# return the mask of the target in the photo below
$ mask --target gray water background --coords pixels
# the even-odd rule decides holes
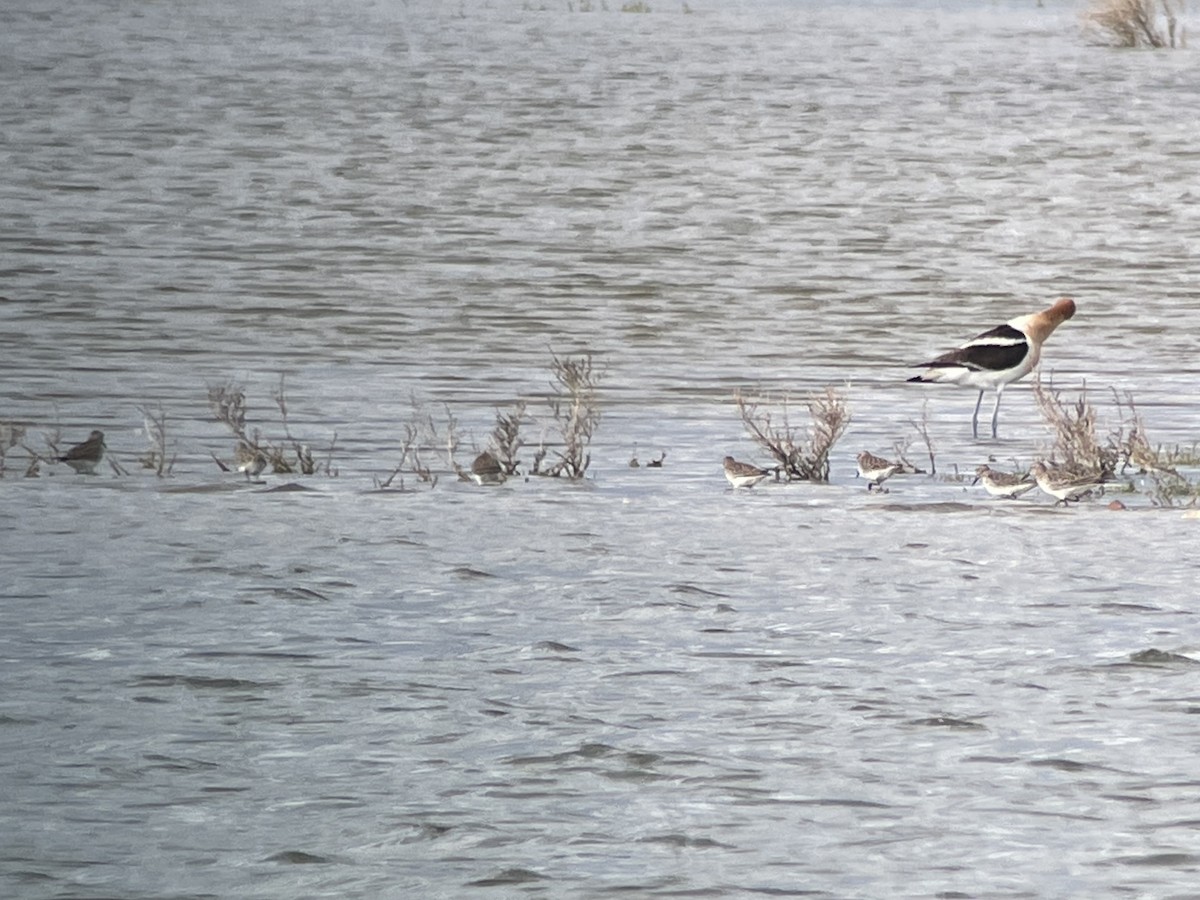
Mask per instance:
[[[1113,52],[1088,43],[1073,4],[962,4],[654,3],[648,15],[554,3],[23,3],[0,10],[0,418],[73,442],[98,426],[129,475],[83,478],[58,465],[0,483],[0,896],[27,898],[674,896],[1200,897],[1196,523],[1130,493],[1120,514],[1097,501],[1055,510],[1044,495],[1001,505],[952,477],[893,478],[889,495],[869,496],[853,472],[856,451],[886,452],[926,414],[943,477],[993,458],[1011,468],[1047,452],[1050,440],[1026,384],[1005,394],[999,442],[970,440],[971,391],[903,384],[910,364],[1067,293],[1080,309],[1048,342],[1043,373],[1073,396],[1085,383],[1105,428],[1120,418],[1112,392],[1132,392],[1156,443],[1197,440],[1198,70],[1194,52]],[[550,353],[591,352],[602,370],[602,418],[585,484],[517,480],[488,491],[452,479],[380,493],[416,405],[460,422],[463,463],[485,442],[497,406],[528,400],[534,442],[546,424]],[[732,407],[735,391],[800,403],[830,384],[845,396],[854,420],[833,454],[831,483],[730,491],[719,470],[724,453],[762,462]],[[243,383],[253,424],[283,438],[271,394],[286,377],[290,430],[335,464],[338,477],[291,478],[311,491],[275,494],[217,469],[233,441],[207,410],[209,385]],[[162,405],[178,460],[168,480],[138,470],[143,407]],[[628,468],[663,453],[663,469]]]

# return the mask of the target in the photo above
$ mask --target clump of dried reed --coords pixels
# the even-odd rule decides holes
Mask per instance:
[[[272,440],[264,436],[260,428],[256,427],[248,433],[246,420],[247,406],[244,386],[232,380],[223,384],[209,387],[208,398],[210,409],[215,419],[225,425],[236,438],[235,460],[263,456],[275,474],[290,474],[298,472],[305,475],[322,474],[334,477],[339,473],[332,463],[338,435],[335,431],[328,446],[325,459],[320,461],[315,458],[309,445],[294,437],[290,430],[285,378],[281,375],[278,387],[272,395],[280,414],[284,436],[283,440]],[[229,471],[230,467],[213,453],[213,458],[224,471]]]
[[[157,477],[165,477],[171,474],[177,455],[172,448],[169,454],[167,426],[168,418],[160,402],[154,409],[146,405],[137,407],[143,416],[143,429],[149,441],[149,446],[139,459],[143,468],[154,471]]]
[[[790,481],[800,480],[826,484],[829,479],[829,454],[849,425],[850,417],[845,401],[835,389],[828,387],[822,393],[809,397],[805,402],[810,421],[805,427],[794,425],[790,422],[789,401],[785,396],[780,405],[778,420],[772,410],[763,406],[771,402],[770,398],[749,400],[739,392],[734,399],[742,422],[751,439],[778,462],[780,472]]]
[[[535,456],[529,474],[553,477],[564,476],[571,479],[583,479],[590,464],[590,444],[601,419],[597,396],[597,390],[601,373],[596,369],[591,353],[561,357],[551,351],[552,395],[549,400],[553,428],[557,431],[560,441],[552,451],[558,459],[544,470],[542,464],[549,452],[544,435]]]
[[[506,410],[498,408],[496,412],[495,423],[489,439],[488,450],[501,466],[504,477],[510,477],[517,474],[520,461],[517,455],[525,443],[520,434],[521,427],[528,422],[525,401],[518,401]]]
[[[444,406],[445,422],[439,421],[425,404],[414,393],[410,396],[411,410],[409,417],[403,424],[403,435],[400,460],[384,480],[375,479],[376,487],[383,489],[391,488],[396,478],[400,478],[399,489],[404,490],[403,472],[415,475],[419,483],[428,484],[431,489],[437,485],[438,476],[427,460],[429,454],[445,451],[448,469],[455,470],[459,468],[453,458],[461,443],[457,420],[448,406]]]
[[[1085,24],[1100,32],[1105,43],[1111,46],[1127,48],[1146,47],[1156,48],[1173,47],[1186,45],[1186,34],[1178,25],[1176,6],[1169,0],[1102,0],[1094,0],[1084,14]],[[1161,21],[1165,21],[1167,32],[1165,37],[1160,27]]]
[[[924,447],[930,466],[928,473],[908,459],[908,452],[913,442],[911,438],[907,437],[894,441],[893,447],[896,460],[902,467],[901,472],[905,474],[923,474],[936,475],[936,458],[934,442],[930,433],[928,410],[928,400],[922,405],[922,412],[920,420],[912,419],[908,420],[908,424],[912,426]]]
[[[1117,434],[1117,445],[1122,462],[1121,471],[1132,468],[1149,477],[1151,485],[1148,495],[1154,505],[1164,507],[1195,506],[1200,500],[1200,482],[1194,482],[1179,472],[1177,466],[1195,466],[1198,462],[1195,452],[1183,451],[1178,445],[1170,451],[1159,444],[1151,444],[1144,420],[1129,392],[1121,395],[1114,389],[1114,397],[1121,412],[1121,424]]]
[[[27,460],[24,465],[23,477],[38,477],[43,457],[25,443],[27,435],[27,426],[11,421],[0,421],[0,478],[5,477],[10,461],[10,453],[19,447],[27,453]],[[58,441],[58,434],[57,429],[54,433],[54,440]],[[58,454],[54,452],[50,459]]]
[[[1080,475],[1095,475],[1106,481],[1113,477],[1121,455],[1118,435],[1112,435],[1102,443],[1096,433],[1096,410],[1087,398],[1086,383],[1074,403],[1064,399],[1061,392],[1050,385],[1044,385],[1040,376],[1033,381],[1032,389],[1038,409],[1054,437],[1051,459],[1058,465]]]

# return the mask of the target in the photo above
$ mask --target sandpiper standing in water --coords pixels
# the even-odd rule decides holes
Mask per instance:
[[[744,487],[751,488],[772,475],[772,471],[755,466],[751,464],[739,461],[730,456],[725,456],[723,462],[724,475],[734,488]]]
[[[106,448],[103,431],[93,430],[85,441],[72,447],[64,454],[57,457],[57,461],[64,462],[78,473],[83,474],[95,474],[96,466],[101,462]]]
[[[974,483],[982,483],[989,494],[993,496],[1014,499],[1018,497],[1037,486],[1036,482],[1030,478],[1028,474],[1020,474],[997,471],[985,464],[979,466],[975,469],[976,477]]]
[[[237,470],[245,474],[247,481],[261,481],[258,477],[265,469],[268,463],[267,455],[261,449],[240,441],[235,448],[235,461],[237,465]]]
[[[868,479],[868,493],[874,488],[882,492],[886,492],[882,486],[883,482],[902,469],[902,465],[874,455],[865,450],[857,455],[857,472],[859,476]]]
[[[1056,505],[1066,505],[1072,500],[1078,500],[1085,495],[1104,486],[1101,474],[1091,472],[1085,473],[1076,472],[1064,467],[1051,466],[1041,461],[1035,461],[1031,467],[1031,472],[1042,491],[1056,498]]]
[[[471,469],[468,474],[471,480],[480,485],[493,485],[503,483],[507,477],[499,460],[491,452],[485,451],[477,456],[472,463]]]

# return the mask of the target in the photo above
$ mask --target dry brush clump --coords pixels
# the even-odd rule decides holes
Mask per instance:
[[[8,460],[10,452],[18,447],[22,447],[26,432],[25,426],[9,421],[0,421],[0,478],[4,478],[8,467]],[[26,468],[26,476],[30,475],[31,469],[36,475],[37,457],[30,451],[26,452],[30,452],[31,462]]]
[[[249,461],[264,459],[275,474],[321,474],[336,476],[338,472],[332,461],[337,439],[335,432],[323,460],[316,459],[309,445],[291,435],[288,416],[288,402],[284,379],[282,375],[273,397],[280,414],[284,436],[283,440],[266,438],[258,426],[249,431],[246,420],[247,410],[245,388],[233,380],[208,388],[208,398],[210,409],[215,419],[228,427],[236,440],[234,458],[239,468],[245,469]],[[222,470],[228,471],[230,467],[214,454],[214,459]]]
[[[1043,385],[1039,377],[1032,386],[1039,409],[1055,436],[1052,456],[1059,464],[1078,474],[1099,476],[1102,481],[1110,481],[1131,467],[1152,480],[1148,494],[1153,504],[1167,507],[1192,506],[1200,502],[1200,482],[1194,483],[1178,471],[1177,466],[1195,462],[1182,453],[1175,454],[1153,444],[1149,439],[1145,423],[1130,393],[1113,392],[1119,414],[1119,422],[1102,444],[1096,435],[1096,410],[1087,398],[1086,386],[1074,402],[1065,401],[1058,390]],[[1128,490],[1134,490],[1133,483],[1128,483]]]
[[[1166,449],[1160,444],[1151,444],[1144,420],[1130,392],[1120,395],[1114,388],[1114,397],[1121,412],[1121,422],[1117,435],[1117,442],[1122,462],[1121,471],[1133,468],[1150,479],[1149,497],[1154,505],[1164,507],[1195,506],[1200,500],[1200,482],[1193,482],[1179,471],[1178,466],[1195,466],[1198,461],[1194,451],[1183,451],[1178,445],[1172,449]]]
[[[829,481],[829,454],[849,425],[850,417],[845,401],[837,391],[830,387],[820,394],[811,396],[804,402],[809,414],[809,423],[803,427],[791,423],[788,400],[785,396],[777,413],[766,406],[771,403],[770,398],[749,400],[739,392],[734,397],[740,418],[749,436],[778,463],[780,472],[790,481],[798,480],[825,483]]]
[[[160,402],[153,408],[146,406],[137,407],[143,416],[143,428],[149,442],[149,446],[139,459],[143,468],[154,471],[157,477],[165,477],[171,474],[178,454],[173,450],[173,443],[168,440],[168,418]]]
[[[549,402],[553,429],[558,432],[559,439],[554,448],[548,448],[544,432],[530,470],[530,474],[552,477],[563,476],[572,479],[584,478],[591,461],[590,444],[601,419],[597,396],[598,384],[602,374],[596,367],[590,353],[561,357],[551,351],[552,393]],[[551,451],[558,459],[543,469],[542,463]]]
[[[1089,29],[1098,31],[1103,35],[1104,43],[1116,47],[1130,48],[1143,47],[1160,48],[1186,45],[1185,31],[1178,24],[1177,11],[1183,5],[1177,0],[1094,0],[1084,14],[1084,20]],[[1165,36],[1160,26],[1164,22],[1166,27]]]
[[[494,426],[490,436],[487,450],[499,464],[504,477],[510,477],[517,474],[520,461],[518,454],[525,443],[520,433],[521,427],[528,423],[525,401],[518,401],[507,409],[497,409]]]
[[[445,422],[439,420],[424,402],[413,393],[410,397],[411,411],[402,426],[401,456],[396,465],[382,481],[376,478],[376,488],[391,489],[396,479],[400,479],[398,489],[404,490],[403,474],[407,473],[415,476],[418,482],[434,488],[438,481],[438,475],[428,460],[444,451],[446,455],[446,465],[451,471],[459,468],[455,460],[455,454],[461,443],[457,420],[448,406],[444,406]]]
[[[1054,437],[1051,459],[1059,466],[1079,475],[1094,475],[1106,480],[1113,478],[1121,455],[1117,436],[1111,436],[1102,444],[1096,433],[1096,410],[1087,398],[1086,383],[1077,399],[1073,402],[1064,399],[1061,392],[1050,385],[1043,385],[1040,376],[1032,384],[1033,394],[1039,411]]]

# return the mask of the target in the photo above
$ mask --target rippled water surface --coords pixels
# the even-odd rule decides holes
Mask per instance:
[[[1003,468],[1027,464],[1051,445],[1027,383],[1005,393],[999,441],[970,439],[971,391],[904,384],[912,363],[1066,294],[1080,309],[1048,342],[1042,372],[1073,397],[1086,382],[1104,432],[1121,418],[1115,397],[1132,394],[1156,443],[1197,440],[1200,217],[1194,52],[1111,52],[1085,41],[1076,6],[655,2],[645,15],[579,3],[41,3],[23,0],[0,10],[0,420],[24,426],[33,452],[104,429],[113,461],[89,479],[52,463],[25,479],[29,449],[10,450],[0,491],[0,895],[24,898],[623,896],[1197,897],[1198,522],[1152,506],[1139,477],[1119,513],[1094,500],[1061,510],[1042,494],[1000,504],[956,476],[993,456]],[[525,399],[531,445],[547,431],[551,355],[587,352],[599,370],[601,419],[584,483],[515,479],[494,490],[456,481],[441,450],[424,451],[439,481],[382,490],[417,411],[456,422],[463,464],[486,443],[496,409]],[[854,417],[831,459],[831,482],[729,490],[719,468],[725,453],[761,462],[732,404],[739,390],[804,423],[803,399],[833,385]],[[282,442],[281,376],[291,433],[337,475],[269,476],[261,486],[221,470],[234,441],[207,406],[210,386],[244,385],[250,425]],[[926,415],[940,476],[897,476],[876,496],[854,474],[857,451],[926,453],[912,422]],[[166,413],[174,466],[168,479],[141,470],[144,407]]]

